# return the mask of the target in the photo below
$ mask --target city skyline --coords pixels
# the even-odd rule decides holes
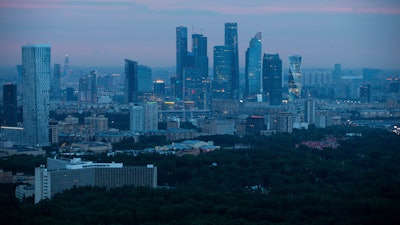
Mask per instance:
[[[400,53],[400,3],[393,0],[379,1],[341,1],[328,2],[315,1],[299,2],[291,0],[280,1],[276,3],[256,0],[250,3],[238,1],[220,2],[202,2],[177,0],[165,2],[161,1],[113,1],[99,0],[70,2],[41,0],[34,3],[26,0],[18,1],[5,0],[0,3],[0,28],[2,32],[0,43],[2,51],[0,55],[0,66],[14,66],[20,63],[20,46],[29,42],[52,43],[52,64],[63,62],[66,54],[70,55],[71,65],[106,66],[123,66],[123,59],[131,58],[151,67],[175,66],[175,28],[179,26],[188,26],[188,36],[196,32],[208,37],[208,47],[210,68],[213,61],[211,52],[213,47],[224,44],[224,23],[238,23],[239,62],[240,70],[244,70],[245,52],[248,46],[248,42],[254,34],[261,31],[263,36],[262,53],[273,54],[278,53],[281,57],[285,68],[288,68],[288,56],[298,54],[303,56],[303,68],[318,67],[332,68],[335,63],[341,63],[344,68],[359,68],[368,67],[384,69],[398,69]]]

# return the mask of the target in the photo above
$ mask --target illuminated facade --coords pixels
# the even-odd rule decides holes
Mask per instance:
[[[289,102],[292,102],[296,100],[301,98],[302,85],[301,80],[302,80],[301,65],[301,61],[302,57],[299,55],[294,55],[289,57],[289,62],[290,64],[288,81],[289,91]]]
[[[51,54],[51,46],[46,44],[30,44],[22,46],[22,62],[23,84],[23,117],[24,141],[27,145],[39,147],[49,145],[49,98],[50,86],[51,66],[50,62]]]

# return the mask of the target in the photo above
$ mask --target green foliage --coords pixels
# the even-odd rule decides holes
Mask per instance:
[[[0,220],[11,224],[169,224],[292,224],[400,224],[400,182],[400,162],[399,149],[400,137],[381,130],[365,129],[349,130],[362,133],[362,137],[343,139],[339,149],[312,150],[305,147],[295,148],[295,144],[303,140],[316,140],[327,135],[333,135],[344,138],[348,128],[333,128],[325,130],[313,129],[308,134],[304,131],[296,131],[292,134],[279,134],[268,137],[250,136],[239,139],[233,136],[226,136],[231,143],[252,144],[253,148],[245,150],[220,150],[208,153],[203,153],[196,157],[192,156],[175,157],[171,155],[141,154],[135,157],[121,154],[110,158],[105,155],[87,156],[91,160],[108,162],[113,161],[122,162],[126,165],[141,165],[151,163],[157,165],[159,185],[166,187],[157,189],[125,187],[108,190],[97,187],[86,187],[76,188],[57,195],[50,201],[44,201],[35,205],[22,206],[10,198],[12,186],[2,186],[0,198],[2,210],[8,209],[7,213],[0,213]],[[209,139],[219,143],[228,144],[221,136],[213,136]],[[156,140],[149,138],[148,143]]]
[[[0,168],[4,170],[5,171],[11,171],[14,173],[20,172],[24,172],[26,174],[34,174],[34,168],[46,164],[46,157],[44,156],[34,156],[22,154],[23,155],[13,155],[6,158],[1,158],[0,161]]]

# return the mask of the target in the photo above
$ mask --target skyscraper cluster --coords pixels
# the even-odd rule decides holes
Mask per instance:
[[[238,28],[237,23],[225,23],[225,32],[224,45],[218,45],[213,47],[213,77],[210,83],[210,93],[212,99],[233,99],[231,100],[245,99],[249,101],[269,102],[270,105],[280,105],[282,101],[282,61],[277,54],[266,54],[262,55],[262,32],[257,32],[251,40],[245,54],[245,81],[244,88],[240,88],[239,75],[238,32]],[[198,44],[201,36],[203,35],[193,34],[193,43],[192,52],[187,52],[187,27],[176,27],[176,50],[177,54],[176,75],[174,82],[175,88],[175,95],[178,100],[191,100],[195,101],[199,100],[195,98],[190,98],[195,86],[199,86],[201,75],[208,77],[204,69],[196,72],[190,68],[200,68],[198,61],[194,60],[194,65],[192,57],[197,58],[200,54],[203,59],[204,67],[206,69],[206,50],[201,54],[197,53],[200,46],[207,46],[207,39],[204,39],[204,44]],[[299,97],[301,92],[301,73],[300,68],[301,56],[291,56],[289,59],[291,63],[289,83],[290,93]],[[208,84],[206,81],[202,84]]]
[[[174,83],[174,93],[177,99],[185,101],[194,102],[197,108],[205,109],[209,103],[209,88],[208,67],[207,44],[207,37],[203,36],[203,34],[192,34],[192,51],[188,52],[187,28],[182,26],[176,28],[176,77]]]

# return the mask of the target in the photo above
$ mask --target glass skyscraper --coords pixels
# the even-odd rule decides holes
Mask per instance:
[[[238,98],[239,94],[239,67],[238,46],[238,40],[237,23],[225,23],[225,46],[227,46],[231,47],[232,52],[231,67],[231,80],[230,78],[231,86],[230,98]]]
[[[17,125],[18,120],[17,115],[18,110],[17,99],[17,85],[15,84],[10,83],[8,84],[4,84],[3,87],[3,98],[4,112],[2,124],[4,126],[16,127]]]
[[[301,80],[302,80],[301,65],[301,61],[302,57],[299,55],[292,55],[294,56],[289,56],[289,64],[290,64],[288,80],[289,92],[289,102],[293,102],[297,99],[301,98],[302,85]]]
[[[138,83],[137,79],[138,75],[138,64],[136,61],[128,60],[130,59],[125,59],[125,88],[124,86],[125,90],[124,89],[125,95],[125,103],[129,103],[134,101],[135,94],[137,93],[138,89]]]
[[[49,145],[49,96],[50,88],[51,66],[50,62],[51,56],[51,46],[46,44],[30,44],[22,46],[22,62],[23,84],[23,117],[24,137],[24,141],[27,145],[36,147],[47,146]]]
[[[250,41],[249,47],[246,52],[245,76],[245,97],[250,98],[255,96],[255,95],[260,93],[262,88],[261,83],[261,55],[262,47],[261,36],[261,32],[258,32]]]
[[[61,97],[61,85],[60,81],[61,77],[61,65],[59,64],[54,64],[53,78],[51,82],[51,99],[55,99],[59,100]]]
[[[271,105],[280,105],[282,101],[282,61],[279,57],[279,54],[264,54],[263,59],[263,92],[265,93],[266,97]]]
[[[181,99],[182,99],[183,95],[183,78],[184,68],[185,68],[187,64],[188,52],[187,47],[188,49],[187,42],[187,28],[182,26],[176,28],[176,70],[175,91],[174,89],[176,98]]]
[[[232,46],[214,46],[214,66],[213,70],[212,95],[213,98],[226,99],[231,97],[232,95]]]

